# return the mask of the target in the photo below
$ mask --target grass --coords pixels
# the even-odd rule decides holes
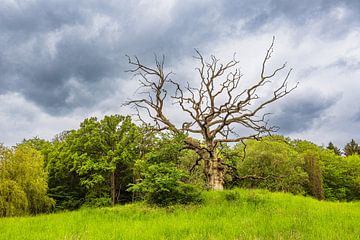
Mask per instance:
[[[76,211],[29,217],[6,218],[0,219],[0,239],[97,239],[157,239],[192,239],[196,240],[225,239],[321,239],[360,239],[360,202],[353,203],[321,202],[310,198],[282,193],[272,193],[260,190],[249,190],[237,189],[220,192],[204,192],[205,200],[203,204],[190,206],[177,206],[165,208],[151,207],[143,203],[138,203],[109,208],[89,209],[83,209]]]

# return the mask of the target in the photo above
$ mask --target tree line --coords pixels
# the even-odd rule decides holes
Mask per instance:
[[[139,127],[132,122],[130,117],[111,115],[100,120],[94,117],[85,119],[77,130],[64,131],[51,141],[35,138],[26,140],[11,148],[0,146],[0,216],[14,216],[47,212],[59,210],[70,210],[85,206],[104,206],[142,200],[161,205],[202,201],[200,191],[212,188],[208,185],[207,174],[195,150],[186,148],[184,140],[188,137],[184,134],[158,133],[153,131],[146,125]],[[349,150],[351,146],[357,146],[352,140],[344,149],[344,154],[340,154],[329,145],[327,149],[304,140],[294,140],[281,136],[268,136],[259,141],[255,140],[247,140],[232,146],[223,143],[216,153],[224,163],[224,187],[264,188],[273,191],[282,191],[311,196],[318,199],[347,201],[360,200],[360,152]]]

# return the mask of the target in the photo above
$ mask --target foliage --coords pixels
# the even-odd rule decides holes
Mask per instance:
[[[0,216],[18,216],[28,214],[35,214],[52,211],[56,199],[56,209],[75,209],[81,206],[107,206],[111,204],[133,201],[137,199],[145,199],[150,203],[162,206],[198,202],[202,199],[198,189],[208,188],[208,177],[204,170],[206,162],[199,159],[198,149],[189,148],[186,142],[191,138],[183,133],[156,133],[146,126],[139,127],[132,123],[130,117],[114,115],[105,117],[101,120],[94,118],[85,119],[77,130],[65,131],[57,136],[50,142],[36,137],[28,140],[12,148],[7,148],[0,144]],[[263,137],[261,141],[248,140],[232,147],[220,142],[216,147],[216,156],[221,164],[222,171],[225,175],[225,186],[229,188],[236,186],[251,188],[264,188],[274,191],[285,191],[297,194],[307,194],[319,199],[347,201],[360,200],[360,155],[357,154],[358,144],[353,140],[348,144],[345,151],[346,157],[339,155],[335,146],[330,143],[327,149],[318,146],[308,141],[298,140],[293,141],[282,136]],[[224,196],[227,202],[236,202],[239,198],[232,193]],[[258,199],[254,199],[254,203],[258,204]],[[204,143],[196,142],[201,147]]]
[[[32,147],[33,148],[42,153],[42,154],[44,158],[44,164],[46,167],[47,163],[48,155],[50,152],[50,150],[51,142],[47,141],[48,140],[41,139],[38,137],[33,137],[35,138],[28,139],[24,139],[22,143]]]
[[[342,153],[340,149],[337,147],[331,142],[330,141],[327,147],[327,149],[334,151],[335,154],[339,156],[341,156]]]
[[[17,216],[26,215],[28,212],[28,200],[26,194],[19,184],[16,182],[12,180],[8,179],[0,179],[0,217]]]
[[[54,141],[52,148],[49,154],[49,163],[48,167],[50,175],[52,196],[57,196],[61,203],[62,208],[76,208],[83,204],[97,206],[117,203],[123,201],[128,201],[131,197],[125,188],[133,179],[132,165],[139,156],[139,150],[140,146],[139,142],[141,135],[138,127],[132,123],[130,117],[126,117],[118,115],[106,116],[100,121],[94,117],[86,119],[81,123],[78,130],[69,131],[60,138],[60,141]],[[65,181],[65,184],[60,183],[59,181]]]
[[[307,173],[309,177],[309,180],[307,186],[307,192],[312,196],[320,200],[322,200],[325,198],[324,193],[323,182],[320,164],[320,155],[315,152],[307,151],[303,153],[304,163],[304,168]]]
[[[360,147],[357,142],[353,139],[348,143],[346,144],[344,148],[344,152],[345,156],[348,156],[356,154],[360,154]]]
[[[238,161],[238,173],[240,178],[239,185],[243,187],[258,188],[265,188],[274,191],[284,191],[297,194],[305,192],[304,187],[308,180],[308,176],[303,169],[303,160],[299,154],[288,144],[283,139],[267,137],[260,141],[250,140],[246,142],[246,155],[244,161]],[[240,153],[243,153],[243,145],[238,145],[234,148]]]
[[[192,164],[196,155],[192,150],[184,150],[184,139],[186,136],[182,134],[167,134],[161,133],[154,140],[154,144],[151,150],[143,156],[142,160],[138,160],[135,166],[135,171],[137,174],[136,184],[132,184],[128,190],[137,194],[150,203],[164,206],[167,205],[179,203],[183,204],[191,202],[195,202],[200,200],[200,196],[196,186],[205,184],[203,177],[196,172],[190,175],[186,173],[192,167],[188,164]]]
[[[146,167],[142,172],[142,177],[139,182],[130,186],[129,191],[137,192],[142,194],[145,200],[151,204],[157,204],[155,205],[165,206],[173,204],[185,204],[190,203],[197,202],[201,201],[200,192],[192,185],[185,182],[188,179],[188,175],[183,171],[177,168],[174,164],[168,163],[161,163],[148,166],[141,166],[142,168]],[[142,164],[141,162],[138,164]]]
[[[56,200],[56,209],[60,210],[67,209],[73,210],[80,207],[84,203],[85,199],[86,191],[85,187],[80,185],[80,177],[73,169],[73,162],[71,156],[71,151],[68,150],[71,148],[71,143],[73,140],[75,131],[71,131],[64,133],[62,133],[62,137],[57,139],[53,141],[49,148],[49,153],[47,159],[47,168],[49,175],[49,195]]]
[[[157,137],[153,139],[154,143],[152,149],[143,157],[147,160],[145,161],[152,164],[167,163],[180,164],[181,162],[180,155],[181,157],[181,151],[185,148],[184,139],[187,137],[183,134],[170,134],[160,133]]]
[[[332,152],[328,151],[324,151],[321,156],[323,163],[324,167],[323,172],[324,181],[325,195],[326,199],[335,200],[351,201],[356,200],[360,200],[360,156],[356,154],[357,155],[351,155],[347,157],[341,157],[336,155]]]
[[[296,151],[300,153],[304,161],[304,169],[308,176],[308,181],[305,187],[306,193],[320,200],[322,200],[325,198],[324,193],[321,158],[320,156],[323,150],[322,148],[311,142],[303,140],[296,140],[292,141],[292,145]]]
[[[40,152],[26,144],[21,144],[12,149],[2,151],[2,155],[0,163],[0,169],[1,173],[0,178],[0,193],[1,191],[0,200],[1,216],[29,214],[36,214],[50,211],[55,203],[54,200],[47,196],[47,191],[48,187],[47,182],[47,175],[43,165],[43,158]]]

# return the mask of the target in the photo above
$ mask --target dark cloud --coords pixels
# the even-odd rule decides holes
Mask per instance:
[[[352,120],[356,122],[356,123],[360,123],[360,109],[359,109],[353,114],[352,119]]]
[[[296,133],[311,129],[313,127],[322,123],[327,116],[327,110],[335,104],[340,100],[340,96],[334,96],[326,97],[319,94],[312,93],[310,94],[302,94],[302,98],[292,98],[288,101],[280,106],[280,109],[276,109],[272,119],[271,120],[275,125],[280,127],[280,133],[287,134]]]
[[[153,53],[165,53],[170,65],[184,56],[191,56],[193,47],[201,48],[205,44],[210,44],[223,36],[242,37],[243,33],[255,32],[274,21],[283,18],[294,25],[301,25],[322,16],[330,17],[329,12],[338,6],[343,6],[351,13],[343,20],[333,21],[337,34],[358,22],[360,17],[355,9],[359,9],[359,1],[322,1],[318,0],[292,1],[279,0],[257,1],[178,1],[165,12],[159,12],[149,16],[141,16],[152,6],[156,11],[157,6],[147,5],[143,6],[136,1],[89,1],[81,0],[76,2],[70,1],[41,0],[37,1],[19,1],[0,5],[0,71],[0,93],[11,92],[18,92],[50,114],[62,114],[70,112],[79,107],[93,106],[100,99],[118,90],[110,88],[116,80],[130,78],[123,72],[128,68],[124,54],[137,55],[149,63],[153,58]],[[323,28],[328,32],[335,31],[331,25]],[[245,21],[240,30],[239,21]],[[74,92],[81,90],[78,94]]]
[[[304,26],[305,24],[318,25],[320,20],[327,20],[321,23],[319,37],[324,37],[337,38],[345,36],[347,31],[353,27],[359,26],[360,20],[359,10],[360,8],[360,1],[356,0],[305,0],[301,1],[293,0],[250,0],[240,1],[232,0],[223,2],[222,15],[229,20],[228,24],[232,24],[240,19],[245,20],[244,29],[251,32],[257,31],[277,20],[281,21],[296,27]],[[345,15],[343,11],[347,11]]]
[[[72,2],[70,1],[15,1],[11,3],[3,4],[0,8],[0,28],[4,31],[8,31],[16,34],[28,34],[51,31],[58,29],[65,25],[83,24],[87,17],[83,12],[81,7],[77,9]]]

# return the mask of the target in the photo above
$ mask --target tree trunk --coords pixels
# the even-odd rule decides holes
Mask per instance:
[[[111,198],[112,204],[113,206],[116,202],[116,193],[115,178],[115,172],[112,172],[111,177]]]
[[[223,190],[224,178],[224,169],[221,163],[221,159],[218,158],[216,153],[216,149],[210,153],[206,159],[205,157],[205,170],[207,177],[208,186],[211,190],[215,190],[219,191]]]

